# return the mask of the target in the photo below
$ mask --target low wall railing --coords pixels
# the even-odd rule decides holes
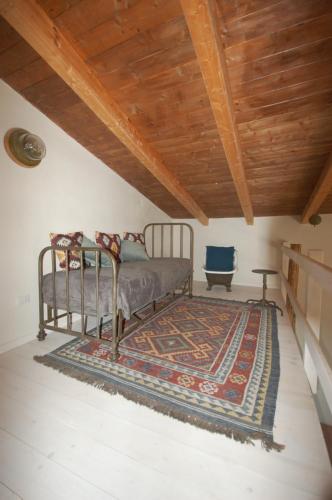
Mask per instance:
[[[301,326],[305,344],[310,353],[312,359],[327,403],[332,413],[332,370],[316,336],[306,317],[306,314],[298,300],[296,294],[290,285],[287,278],[283,272],[280,272],[281,280],[286,290],[295,313],[301,321]],[[308,257],[285,246],[281,246],[281,252],[292,260],[306,273],[317,282],[322,289],[332,293],[332,268],[326,265],[320,263]]]

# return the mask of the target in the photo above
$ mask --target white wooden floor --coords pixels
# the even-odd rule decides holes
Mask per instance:
[[[84,500],[122,499],[127,500],[208,500],[281,499],[285,500],[332,499],[332,474],[317,415],[305,376],[296,343],[286,317],[279,318],[279,335],[281,351],[281,376],[276,417],[275,440],[287,446],[283,453],[265,452],[258,443],[254,446],[240,444],[223,436],[210,433],[180,422],[128,401],[120,396],[113,396],[63,375],[33,361],[33,355],[46,353],[69,339],[64,334],[50,334],[45,342],[34,341],[1,355],[0,362],[0,499],[49,500],[57,499]],[[206,294],[242,300],[260,295],[260,289],[235,287],[232,295],[217,287]],[[205,293],[205,284],[196,283],[196,295]],[[281,301],[278,291],[270,291],[270,297]]]

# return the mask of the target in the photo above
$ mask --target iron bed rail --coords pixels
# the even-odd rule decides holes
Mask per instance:
[[[173,298],[168,303],[187,293],[191,299],[192,298],[193,284],[193,257],[194,247],[192,226],[186,223],[181,222],[177,223],[168,222],[166,223],[149,223],[144,227],[143,232],[146,250],[150,258],[157,258],[156,239],[156,229],[160,227],[160,248],[159,257],[164,258],[174,258],[176,243],[176,238],[174,238],[174,228],[178,226],[180,231],[179,238],[179,257],[184,259],[184,242],[185,236],[184,229],[188,229],[189,243],[189,253],[188,258],[190,261],[190,266],[191,270],[189,276],[183,284],[183,287],[181,293],[175,294],[175,290],[173,293]],[[169,255],[165,255],[167,252],[167,242],[165,236],[166,228],[170,229],[169,248],[168,246]],[[144,318],[143,322],[147,321],[153,316],[156,309],[155,306],[155,301],[153,301],[153,313]],[[151,252],[148,251],[148,242],[149,230],[151,233]],[[128,332],[128,335],[133,329],[137,328],[135,324]]]
[[[180,227],[180,239],[179,243],[180,249],[180,258],[183,258],[184,230],[182,229],[187,228],[189,233],[189,238],[190,260],[193,261],[193,231],[192,226],[186,223],[172,223],[169,222],[165,223],[150,223],[145,226],[143,230],[143,234],[146,242],[148,232],[151,227],[152,239],[152,253],[151,257],[154,258],[156,250],[155,247],[155,229],[160,226],[161,232],[161,253],[160,257],[164,257],[165,242],[164,239],[164,229],[169,226],[170,230],[170,257],[172,258],[174,254],[174,227]]]
[[[118,283],[119,265],[110,251],[99,247],[77,247],[47,246],[39,253],[38,268],[39,294],[39,331],[37,338],[42,341],[46,336],[45,330],[55,331],[83,338],[91,337],[87,331],[87,316],[85,308],[84,290],[85,282],[85,252],[94,253],[96,262],[95,268],[96,304],[95,314],[88,314],[96,317],[96,332],[97,338],[111,345],[112,361],[116,361],[119,355],[118,348],[120,340],[137,326],[137,322],[126,330],[126,334],[123,333],[124,325],[123,312],[118,306]],[[192,297],[193,274],[193,231],[191,225],[184,223],[153,223],[145,226],[143,233],[146,238],[151,227],[152,234],[152,258],[155,258],[155,228],[159,226],[161,233],[160,247],[161,257],[165,258],[165,227],[169,225],[170,231],[169,255],[171,259],[174,254],[174,226],[180,226],[179,245],[179,256],[183,259],[184,249],[184,227],[189,230],[189,247],[190,273],[184,281],[181,293],[176,293],[176,290],[169,291],[168,294],[173,293],[173,300],[188,292],[189,296]],[[99,302],[100,258],[102,254],[106,255],[111,262],[112,274],[112,329],[111,340],[102,337],[101,324],[102,319]],[[70,309],[70,273],[75,271],[70,269],[70,256],[72,252],[79,256],[80,268],[80,331],[73,330],[72,317],[73,313]],[[56,252],[63,252],[65,256],[65,283],[65,307],[61,306],[60,313],[57,302],[56,283],[57,263]],[[51,262],[52,305],[47,304],[47,318],[45,318],[45,303],[43,290],[44,278],[44,260],[47,254],[50,254]],[[155,301],[152,301],[153,312],[142,319],[138,315],[139,311],[133,314],[140,323],[148,321],[156,312]],[[59,320],[66,317],[66,326],[59,326]]]
[[[179,226],[178,244],[179,242],[179,257],[183,259],[184,251],[184,244],[185,236],[184,229],[188,230],[189,240],[189,258],[191,265],[191,272],[188,285],[188,292],[190,297],[192,297],[193,283],[193,269],[194,247],[194,240],[193,229],[190,224],[180,222],[178,223],[169,222],[165,223],[149,223],[144,227],[143,232],[146,246],[147,244],[149,230],[151,233],[151,258],[155,258],[157,251],[155,243],[156,235],[156,228],[160,227],[160,257],[165,258],[173,258],[175,253],[176,239],[174,236],[174,228]],[[169,227],[170,232],[169,239],[169,255],[165,255],[167,249],[166,247],[167,243],[165,240],[165,228]]]
[[[96,310],[97,338],[101,339],[101,333],[99,299],[100,257],[102,253],[108,257],[112,265],[112,354],[112,358],[115,360],[117,356],[117,347],[119,334],[118,330],[119,326],[118,322],[119,314],[117,301],[118,281],[118,263],[110,251],[99,247],[80,247],[70,246],[66,247],[58,246],[48,246],[40,252],[38,263],[39,289],[39,332],[37,336],[39,340],[44,340],[46,336],[45,329],[66,333],[70,335],[85,337],[87,334],[86,330],[87,324],[87,315],[85,314],[84,293],[84,271],[85,267],[84,256],[85,252],[95,252],[96,264],[95,269],[96,291]],[[80,267],[81,327],[81,332],[72,330],[72,313],[70,309],[69,281],[70,265],[70,255],[72,251],[79,255],[80,261]],[[65,252],[65,259],[66,307],[65,312],[59,315],[58,313],[56,293],[56,252]],[[44,260],[45,256],[49,251],[51,254],[52,294],[52,307],[48,306],[47,320],[45,320],[43,290],[44,268]],[[58,325],[58,320],[64,317],[67,319],[67,327],[63,328]],[[106,339],[102,339],[108,342],[110,342]]]

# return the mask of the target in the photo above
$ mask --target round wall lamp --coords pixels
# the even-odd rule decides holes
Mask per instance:
[[[313,214],[309,219],[309,223],[314,226],[316,226],[320,224],[322,220],[320,215],[318,214]]]
[[[14,128],[9,130],[8,130],[4,138],[4,146],[9,157],[19,165],[28,168],[36,167],[46,155],[46,148],[42,139],[26,130],[19,128]]]

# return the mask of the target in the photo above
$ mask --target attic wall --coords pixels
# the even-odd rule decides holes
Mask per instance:
[[[0,153],[0,187],[1,269],[0,313],[2,321],[0,332],[0,352],[11,348],[36,336],[38,323],[37,261],[40,250],[49,244],[48,235],[50,231],[61,232],[81,230],[93,240],[95,230],[110,232],[141,231],[147,222],[170,220],[164,213],[65,133],[57,126],[4,83],[0,81],[0,135],[2,139],[8,129],[14,127],[22,127],[41,136],[47,146],[47,156],[36,169],[27,169],[19,167],[6,154],[1,140]],[[86,127],[87,123],[79,123],[79,127]]]
[[[210,219],[209,225],[205,227],[194,221],[187,221],[193,225],[195,236],[195,254],[194,279],[204,282],[205,276],[202,269],[205,259],[205,245],[214,245],[235,246],[238,252],[239,270],[235,275],[233,282],[238,285],[255,286],[261,286],[261,277],[250,272],[253,268],[264,267],[275,269],[280,268],[280,252],[279,248],[282,241],[288,241],[294,243],[302,243],[304,252],[310,249],[323,249],[325,253],[325,263],[332,266],[332,215],[323,215],[321,225],[314,227],[308,224],[303,225],[299,223],[297,218],[290,216],[268,217],[256,217],[253,226],[247,226],[243,218]],[[279,287],[279,279],[272,276],[269,279],[268,286]]]

